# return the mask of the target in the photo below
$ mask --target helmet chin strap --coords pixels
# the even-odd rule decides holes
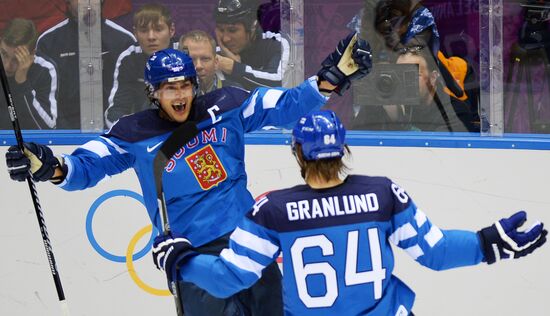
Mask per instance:
[[[156,89],[152,86],[148,86],[149,91],[150,95],[149,100],[150,98],[151,103],[156,106],[159,110],[159,116],[164,119],[170,120],[171,122],[171,119],[167,112],[163,109],[157,97],[156,96],[158,88]]]

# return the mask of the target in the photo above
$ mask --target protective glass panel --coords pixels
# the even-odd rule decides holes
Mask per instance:
[[[21,129],[29,130],[70,130],[74,132],[101,132],[109,128],[122,116],[155,107],[150,101],[151,94],[146,91],[144,81],[144,68],[147,58],[155,51],[169,47],[185,50],[192,58],[198,77],[198,94],[203,94],[223,86],[237,86],[249,90],[262,86],[292,86],[303,80],[303,54],[304,38],[301,1],[283,1],[284,11],[279,1],[241,0],[170,1],[114,0],[63,0],[37,1],[10,1],[2,10],[7,13],[0,17],[0,28],[5,35],[1,51]],[[3,96],[0,117],[0,129],[9,131],[12,127]],[[8,27],[14,16],[25,17],[23,21],[17,20]],[[286,18],[281,22],[282,10]]]
[[[479,99],[479,14],[477,1],[367,1],[349,25],[354,28],[370,43],[373,54],[373,70],[367,77],[352,86],[353,118],[351,123],[352,129],[382,131],[470,132],[478,134],[480,130]]]
[[[316,74],[322,61],[351,30],[357,30],[369,41],[372,49],[374,66],[370,75],[355,84],[342,96],[333,95],[326,108],[335,110],[349,129],[373,131],[418,131],[471,132],[475,135],[500,135],[510,133],[546,134],[550,125],[550,79],[548,60],[550,37],[548,27],[550,5],[548,1],[469,0],[455,1],[429,0],[352,0],[338,1],[316,0],[244,0],[158,1],[153,5],[144,0],[61,0],[41,1],[22,0],[5,2],[0,20],[2,39],[0,51],[21,128],[28,130],[69,130],[77,132],[102,132],[122,116],[153,107],[148,98],[143,79],[143,67],[148,54],[164,47],[178,48],[181,35],[188,34],[186,48],[197,66],[201,93],[226,85],[236,85],[250,90],[259,86],[295,86],[307,77]],[[201,47],[201,34],[215,40],[216,59],[195,52]],[[6,98],[1,96],[0,130],[9,130],[13,127],[5,108]],[[242,23],[231,28],[231,19],[239,19]],[[255,38],[254,45],[246,46],[251,38]],[[28,20],[13,20],[17,16]],[[167,25],[166,18],[175,24]]]
[[[504,132],[509,133],[528,133],[545,134],[550,133],[550,69],[549,64],[550,42],[549,18],[550,12],[550,1],[523,0],[525,1],[503,1],[503,28],[502,41],[504,73]]]

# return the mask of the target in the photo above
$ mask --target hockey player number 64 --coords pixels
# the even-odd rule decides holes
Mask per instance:
[[[329,262],[303,263],[303,253],[304,249],[314,247],[321,248],[323,256],[330,256],[334,255],[333,243],[324,235],[315,235],[311,236],[298,238],[291,247],[291,253],[294,272],[299,296],[303,303],[309,308],[329,307],[333,305],[338,296],[338,286],[337,282],[336,271]],[[368,231],[368,236],[372,270],[369,271],[357,272],[358,243],[359,231],[356,230],[348,232],[345,271],[345,285],[348,286],[367,283],[373,283],[374,289],[374,299],[379,299],[382,295],[382,282],[385,278],[385,270],[382,265],[379,237],[377,228],[370,228]],[[308,293],[306,281],[307,275],[322,274],[325,280],[326,295],[313,297]]]
[[[333,134],[326,134],[328,135],[324,135],[324,144],[326,145],[335,144],[336,142],[335,135]]]

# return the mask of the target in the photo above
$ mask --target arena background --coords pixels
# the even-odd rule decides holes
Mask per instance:
[[[548,181],[550,177],[550,143],[547,135],[525,134],[506,134],[502,137],[483,137],[467,135],[443,136],[427,133],[414,136],[388,132],[384,134],[356,132],[351,134],[353,172],[388,176],[404,188],[439,227],[476,230],[523,208],[529,215],[529,223],[537,219],[550,224]],[[140,199],[140,190],[133,172],[128,171],[87,191],[67,193],[47,183],[37,185],[38,191],[68,303],[72,315],[171,315],[175,313],[173,299],[168,296],[164,276],[152,265],[149,221]],[[418,293],[413,312],[420,315],[550,315],[550,271],[550,246],[546,245],[530,257],[515,261],[442,272],[434,272],[420,266],[400,250],[396,250],[396,274]],[[3,219],[0,223],[0,243],[3,249],[0,264],[0,315],[61,315],[60,310],[27,185],[10,181],[6,168],[0,168],[0,196]],[[314,75],[321,61],[340,38],[348,33],[346,26],[363,4],[363,0],[304,0],[304,76]],[[287,144],[288,134],[254,134],[247,137],[247,167],[250,191],[255,195],[302,182]],[[423,1],[434,12],[442,37],[442,46],[447,54],[465,57],[477,66],[480,62],[480,0],[449,1]],[[192,1],[166,0],[161,2],[170,7],[176,19],[176,35],[196,28],[213,30],[212,11],[216,0]],[[503,21],[502,62],[506,74],[512,45],[517,41],[518,30],[523,22],[519,1],[495,1],[502,4]],[[24,133],[26,139],[52,145],[56,154],[68,153],[95,135],[62,131],[53,133]],[[18,14],[42,13],[37,0],[20,0],[0,12],[0,23]],[[131,25],[131,12],[148,1],[128,0],[115,7],[109,16],[129,30]],[[328,107],[337,111],[347,124],[351,115],[350,94],[343,97],[333,97]],[[0,158],[14,141],[11,131],[0,131]],[[510,127],[509,132],[529,133],[526,124]],[[46,19],[41,26],[41,30],[56,23]],[[60,8],[64,0],[52,0],[51,4]],[[521,117],[527,115],[524,107],[515,113]],[[541,114],[550,113],[547,101]]]

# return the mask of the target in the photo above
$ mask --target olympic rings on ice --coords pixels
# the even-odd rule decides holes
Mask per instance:
[[[86,219],[86,231],[87,237],[94,250],[106,259],[112,261],[120,263],[125,263],[129,273],[135,284],[149,294],[160,296],[168,296],[172,294],[166,289],[157,289],[148,285],[140,279],[134,268],[134,262],[140,259],[150,251],[154,240],[154,236],[158,235],[158,230],[150,224],[139,230],[131,239],[127,248],[126,254],[124,256],[112,254],[99,245],[95,238],[92,226],[94,216],[98,208],[107,200],[114,197],[121,196],[133,198],[145,206],[143,198],[140,194],[129,190],[114,190],[105,193],[95,200],[88,212]],[[152,234],[147,244],[139,252],[134,253],[136,244],[147,232]]]

